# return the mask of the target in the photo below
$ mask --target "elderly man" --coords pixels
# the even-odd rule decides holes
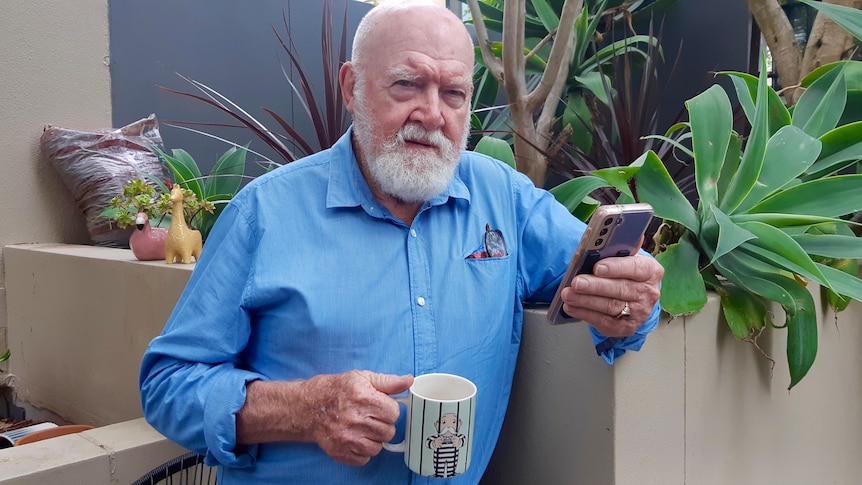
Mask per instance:
[[[153,340],[142,362],[141,389],[145,417],[162,433],[220,466],[220,484],[323,483],[378,484],[426,483],[405,466],[402,455],[381,450],[381,443],[403,435],[403,414],[392,396],[408,389],[415,375],[440,371],[461,375],[477,384],[478,395],[471,467],[450,483],[477,483],[490,459],[505,414],[520,338],[524,301],[551,301],[584,227],[548,194],[498,161],[466,151],[474,49],[463,23],[445,8],[415,3],[378,5],[360,22],[351,59],[340,71],[341,88],[355,125],[331,148],[255,179],[230,202],[209,237],[200,260],[162,335]],[[564,311],[585,321],[609,363],[626,349],[638,349],[657,321],[661,266],[646,255],[606,259],[589,275],[579,276],[564,293]],[[482,254],[486,226],[499,231],[506,243],[506,253]],[[627,303],[632,317],[616,318]]]

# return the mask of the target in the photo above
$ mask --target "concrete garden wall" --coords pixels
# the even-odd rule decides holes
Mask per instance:
[[[789,393],[786,389],[789,379],[783,354],[785,331],[773,331],[759,341],[764,350],[776,358],[775,369],[749,345],[735,341],[719,318],[718,302],[713,297],[701,314],[671,322],[663,321],[640,352],[627,354],[611,367],[596,356],[585,328],[577,325],[550,326],[544,318],[544,307],[528,311],[515,386],[502,436],[486,478],[487,484],[655,484],[856,483],[862,472],[862,329],[862,306],[855,302],[837,317],[820,307],[820,351],[808,376]],[[194,266],[135,261],[127,250],[57,245],[17,245],[5,247],[10,347],[23,358],[14,361],[12,371],[19,376],[21,398],[72,421],[101,426],[130,421],[141,416],[137,387],[138,362],[149,340],[159,332]],[[7,459],[6,450],[0,450],[0,460]]]

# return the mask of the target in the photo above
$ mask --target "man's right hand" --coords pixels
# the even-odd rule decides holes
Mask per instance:
[[[382,450],[382,443],[391,440],[395,433],[394,425],[400,414],[399,404],[391,395],[404,392],[412,385],[413,377],[374,373],[369,371],[352,371],[341,374],[319,375],[304,381],[255,381],[248,384],[246,403],[237,415],[237,442],[243,444],[282,441],[295,441],[314,442],[337,461],[351,465],[363,465]]]

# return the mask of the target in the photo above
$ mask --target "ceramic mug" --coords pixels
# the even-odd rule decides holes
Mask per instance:
[[[434,373],[417,376],[407,395],[395,398],[407,407],[405,441],[398,443],[383,443],[385,450],[403,452],[405,463],[413,472],[424,476],[442,478],[454,477],[465,472],[469,466],[473,444],[473,433],[477,390],[475,384],[465,378],[453,374]]]

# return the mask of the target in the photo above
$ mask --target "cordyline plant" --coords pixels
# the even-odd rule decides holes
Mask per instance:
[[[321,34],[323,97],[322,101],[317,97],[299,60],[296,46],[291,38],[288,18],[283,14],[284,28],[288,35],[282,35],[273,25],[273,32],[299,78],[297,84],[292,81],[285,66],[281,66],[282,72],[296,99],[302,106],[314,130],[315,140],[303,137],[292,123],[269,108],[262,108],[274,121],[283,132],[272,130],[239,105],[212,88],[198,81],[181,76],[202,94],[190,93],[163,87],[167,91],[201,101],[215,108],[234,120],[235,123],[173,121],[165,124],[214,138],[239,148],[243,147],[238,143],[218,137],[205,131],[194,129],[189,126],[244,128],[250,131],[274,151],[281,160],[273,160],[258,152],[244,147],[250,152],[266,161],[269,168],[275,167],[332,146],[347,129],[348,117],[344,107],[338,81],[338,73],[341,65],[346,62],[347,48],[347,4],[345,8],[337,54],[334,47],[331,6],[331,0],[325,0],[323,4],[323,14]]]

